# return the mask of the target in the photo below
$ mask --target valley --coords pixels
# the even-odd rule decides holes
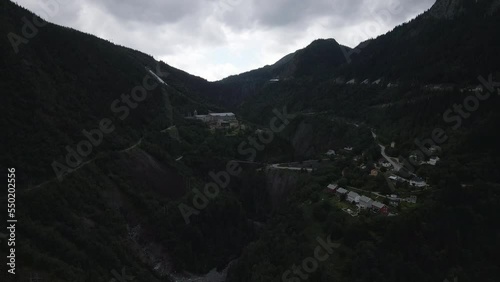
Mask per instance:
[[[17,277],[1,272],[0,281],[100,282],[117,281],[240,282],[261,281],[422,282],[456,278],[462,281],[498,281],[500,267],[495,263],[500,253],[499,205],[500,121],[498,90],[500,57],[496,54],[500,43],[494,35],[500,23],[498,0],[440,0],[428,11],[365,44],[350,49],[333,39],[319,39],[270,65],[211,83],[143,53],[76,30],[49,23],[15,52],[8,39],[0,42],[0,84],[4,100],[0,105],[4,135],[1,163],[16,169],[17,216],[16,245]],[[39,18],[12,1],[0,2],[0,35],[23,27],[23,18]],[[7,206],[7,197],[1,197],[0,204]],[[8,238],[0,233],[1,244]],[[348,59],[344,52],[354,50]]]

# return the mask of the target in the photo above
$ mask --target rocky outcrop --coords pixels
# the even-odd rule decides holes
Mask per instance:
[[[267,171],[267,186],[271,200],[273,209],[278,207],[285,201],[287,197],[297,186],[299,175],[297,172],[291,172],[283,170],[275,170],[271,169]]]

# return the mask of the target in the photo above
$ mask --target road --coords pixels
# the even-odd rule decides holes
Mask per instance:
[[[269,166],[268,167],[268,168],[275,169],[284,170],[301,171],[305,169],[306,170],[309,172],[311,172],[314,170],[311,168],[293,167],[284,167],[280,165],[287,165],[285,164],[274,164]]]
[[[396,162],[386,154],[386,147],[381,144],[377,142],[377,137],[376,133],[375,133],[372,128],[372,135],[376,143],[380,146],[381,150],[381,154],[383,157],[385,159],[392,165],[395,171],[398,171],[402,169],[403,167],[403,166]]]

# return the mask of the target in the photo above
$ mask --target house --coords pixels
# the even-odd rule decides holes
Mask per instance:
[[[389,211],[387,206],[382,203],[381,203],[377,201],[373,201],[371,205],[372,212],[373,211],[384,215],[388,215]]]
[[[345,84],[351,85],[356,84],[356,79],[353,79],[349,81]]]
[[[359,204],[362,209],[368,209],[372,207],[373,200],[370,198],[365,196],[361,196],[359,200]]]
[[[398,207],[400,203],[399,201],[391,200],[390,203],[390,205],[394,207]]]
[[[398,84],[392,83],[388,83],[387,87],[389,88],[398,87]]]
[[[359,193],[353,192],[352,191],[347,194],[347,201],[353,203],[359,203],[360,197]]]
[[[370,80],[369,82],[369,79],[367,79],[363,81],[362,84],[366,85],[369,84]]]
[[[339,198],[343,196],[344,195],[348,194],[349,191],[343,188],[339,187],[335,192],[336,194]]]
[[[378,176],[379,173],[378,170],[374,169],[372,169],[370,175],[370,176],[374,176],[374,177]]]
[[[394,175],[388,177],[390,181],[391,180],[394,181],[398,181],[398,177]]]
[[[379,85],[381,83],[382,79],[377,79],[379,80],[376,80],[371,84],[375,85]]]
[[[418,177],[414,177],[414,178],[410,180],[410,185],[414,187],[421,187],[419,188],[427,186],[427,184],[423,179]]]
[[[416,204],[417,202],[417,196],[414,195],[410,196],[411,197],[405,199],[405,201],[409,203]]]
[[[420,160],[418,156],[419,155],[413,154],[409,156],[409,160],[414,164],[416,164],[420,163]]]
[[[385,168],[389,168],[391,167],[391,163],[386,160],[386,159],[383,158],[379,160],[379,164],[383,167]]]
[[[281,79],[273,78],[275,79],[271,79],[268,81],[273,82],[279,82],[280,80]]]
[[[351,151],[353,151],[353,147],[346,147],[343,149],[350,152]]]
[[[336,154],[337,153],[333,150],[329,150],[326,154],[328,156],[335,156]]]
[[[388,162],[382,162],[382,164],[381,165],[385,168],[390,168],[391,166],[392,165]]]
[[[440,159],[439,157],[435,156],[436,157],[431,157],[431,159],[426,163],[433,166],[435,166]]]
[[[326,187],[332,192],[335,192],[337,190],[338,186],[337,184],[330,184]]]

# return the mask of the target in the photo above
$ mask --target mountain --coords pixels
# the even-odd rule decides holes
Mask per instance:
[[[172,275],[185,271],[205,273],[215,267],[227,264],[254,235],[239,197],[225,191],[188,225],[179,211],[179,203],[192,203],[193,193],[191,189],[209,181],[209,172],[225,166],[236,154],[237,143],[242,142],[243,136],[226,137],[224,133],[213,133],[202,123],[184,118],[186,113],[220,111],[222,106],[215,106],[209,101],[212,85],[205,80],[174,68],[145,54],[72,29],[45,22],[27,10],[10,1],[1,1],[0,6],[0,33],[4,35],[0,41],[0,85],[3,101],[0,106],[3,117],[1,123],[3,134],[1,164],[15,169],[16,180],[17,219],[22,223],[17,226],[17,275],[15,280],[5,270],[1,275],[0,281],[29,281],[35,276],[45,281],[109,281],[124,273],[140,281],[171,281]],[[7,197],[3,193],[0,203],[7,207]],[[7,256],[3,247],[1,256]]]
[[[301,79],[313,77],[328,77],[331,72],[346,61],[342,50],[350,51],[350,47],[342,46],[333,39],[318,39],[305,48],[290,54],[284,57],[272,65],[265,66],[259,69],[226,78],[215,84],[223,87],[226,93],[231,93],[225,97],[231,100],[226,104],[231,107],[238,106],[242,101],[260,91],[267,84],[273,83],[272,79],[277,79],[281,81],[293,79]]]
[[[298,115],[283,134],[302,160],[318,158],[331,149],[340,155],[332,166],[314,173],[287,198],[288,205],[272,218],[264,235],[246,248],[238,262],[231,268],[228,282],[268,281],[299,281],[307,279],[313,281],[496,281],[500,275],[500,268],[493,262],[498,260],[500,228],[489,224],[498,221],[498,214],[491,211],[500,203],[500,181],[495,163],[500,162],[500,135],[493,129],[500,126],[498,90],[500,57],[497,50],[500,42],[495,35],[499,26],[498,1],[443,1],[439,0],[430,10],[386,34],[365,42],[348,52],[345,62],[333,67],[329,77],[298,78],[267,84],[246,97],[239,107],[239,113],[254,122],[264,124],[273,118],[267,113],[278,106],[286,105],[287,111]],[[422,190],[410,189],[410,195],[418,195],[418,206],[409,209],[399,208],[393,218],[380,218],[361,210],[358,216],[351,214],[343,204],[338,205],[326,187],[332,183],[373,196],[369,191],[379,191],[387,184],[383,178],[366,189],[370,171],[362,171],[380,157],[375,149],[346,154],[346,146],[368,148],[363,143],[371,133],[391,158],[405,164],[404,168],[425,179],[432,188]],[[436,167],[410,160],[418,155],[428,159],[432,147],[441,160]],[[330,255],[315,260],[313,254],[322,245]],[[403,185],[396,188],[380,194],[405,193]],[[339,248],[329,250],[325,244],[326,237]],[[351,130],[359,130],[350,138]],[[409,177],[403,173],[396,172],[400,176]]]
[[[355,48],[349,53],[351,62],[338,69],[336,74],[356,78],[361,80],[368,79],[372,81],[381,78],[391,81],[402,81],[420,83],[442,83],[475,84],[480,74],[498,73],[499,58],[495,53],[495,49],[500,43],[498,38],[493,35],[500,24],[498,1],[488,0],[477,1],[471,0],[438,0],[430,10],[407,23],[399,26],[390,32]]]
[[[10,1],[0,1],[0,33],[7,35],[0,42],[0,84],[3,100],[0,107],[5,138],[0,163],[16,169],[16,254],[18,275],[14,279],[3,271],[1,281],[83,281],[104,282],[116,280],[153,281],[204,280],[204,273],[228,270],[228,281],[303,281],[334,281],[439,281],[456,278],[460,281],[497,281],[499,276],[500,232],[498,225],[500,143],[500,101],[496,97],[498,74],[498,40],[493,36],[498,26],[497,1],[463,1],[438,1],[431,10],[388,33],[350,49],[331,39],[320,39],[269,66],[212,83],[157,61],[149,55],[74,30],[45,22]],[[353,217],[351,203],[339,202],[324,188],[333,183],[361,191],[389,205],[389,193],[418,198],[418,202],[391,207],[391,218],[364,211]],[[233,108],[244,125],[233,132],[211,129],[199,121],[186,118],[186,114],[225,110]],[[380,167],[378,176],[369,175],[385,154],[406,167],[393,173],[408,177],[409,171],[425,179],[430,188],[417,189],[408,184],[390,184],[387,179],[392,173]],[[318,245],[328,249],[330,240],[341,245],[320,263],[312,273],[301,273],[299,268],[310,269],[312,255],[318,256]],[[257,144],[247,152],[255,154],[254,162],[243,161],[240,175],[227,178],[225,172],[247,156],[242,151],[248,144]],[[441,160],[434,166],[414,162],[432,150]],[[268,141],[264,128],[273,128],[284,117],[292,119]],[[325,152],[335,150],[339,156],[326,159]],[[12,201],[2,195],[0,205],[7,206]]]
[[[482,0],[438,0],[432,7],[429,12],[429,16],[441,19],[452,19],[468,14],[475,13],[480,15],[489,16],[493,15],[498,12],[498,10],[500,7],[500,1]]]
[[[359,83],[366,80],[372,82],[380,79],[386,83],[399,81],[408,83],[431,84],[450,83],[464,85],[475,85],[479,75],[498,74],[499,58],[496,54],[495,48],[500,44],[498,37],[493,36],[500,25],[499,9],[500,2],[495,0],[439,0],[429,10],[409,22],[398,26],[388,33],[366,41],[353,48],[340,45],[333,39],[318,40],[303,49],[288,55],[273,65],[224,79],[218,83],[229,87],[232,101],[230,105],[238,105],[246,99],[260,92],[270,79],[278,78],[282,80],[313,77],[316,81],[330,77],[334,77],[344,82],[355,78]]]

